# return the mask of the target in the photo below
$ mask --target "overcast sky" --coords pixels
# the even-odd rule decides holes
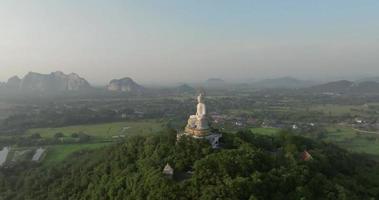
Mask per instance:
[[[93,83],[107,83],[110,79],[129,76],[140,82],[197,81],[213,77],[231,80],[285,76],[291,76],[309,78],[372,75],[379,76],[379,0],[319,0],[315,1],[289,0],[134,0],[0,0],[0,80],[4,81],[13,75],[23,75],[30,71],[45,73],[59,70],[67,73],[76,72]]]

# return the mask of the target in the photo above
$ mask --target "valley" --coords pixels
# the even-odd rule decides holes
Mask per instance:
[[[362,161],[366,165],[361,167],[358,163],[350,164],[365,169],[354,176],[365,176],[378,170],[373,163],[379,163],[379,94],[365,93],[360,94],[335,92],[331,94],[320,91],[305,94],[303,89],[291,88],[282,89],[274,88],[257,88],[250,86],[228,85],[224,82],[217,86],[220,81],[212,81],[212,85],[206,88],[207,120],[213,132],[222,134],[219,146],[213,151],[209,144],[185,139],[182,143],[176,135],[185,131],[189,113],[196,113],[194,106],[197,100],[193,97],[199,91],[204,91],[204,88],[196,89],[188,85],[176,87],[154,88],[135,86],[139,91],[133,92],[114,79],[112,90],[102,89],[87,93],[67,92],[63,95],[50,95],[29,98],[14,102],[11,97],[1,100],[3,118],[0,122],[0,177],[11,178],[10,174],[23,174],[31,178],[46,169],[59,170],[51,175],[57,183],[66,180],[66,175],[60,175],[74,172],[80,165],[92,170],[108,162],[112,173],[120,173],[124,170],[146,177],[151,177],[143,171],[147,168],[154,171],[155,177],[168,187],[183,187],[187,180],[200,179],[206,186],[208,178],[200,177],[201,169],[197,167],[203,162],[207,165],[213,162],[207,159],[218,155],[227,156],[229,151],[243,151],[245,155],[256,151],[251,149],[246,152],[239,144],[252,145],[261,150],[265,159],[276,161],[265,163],[271,167],[281,163],[273,169],[294,165],[300,168],[310,166],[301,159],[315,159],[315,165],[319,165],[325,159],[335,167],[354,158]],[[169,162],[176,171],[172,181],[162,180],[159,170]],[[356,191],[331,174],[324,180],[340,184],[350,191]],[[16,178],[7,182],[14,184],[25,184],[25,187],[30,187],[29,183]],[[138,161],[130,161],[131,165],[124,163],[146,154],[151,156]],[[37,198],[45,197],[46,193],[32,193],[26,193]],[[337,152],[338,156],[346,155],[341,161],[331,162]],[[105,161],[109,153],[121,160]],[[145,141],[137,147],[131,147],[127,145],[141,140]],[[41,184],[49,180],[50,175],[42,175]],[[269,194],[256,192],[260,197],[271,198]],[[180,148],[190,148],[195,154],[189,156],[187,150]],[[81,192],[92,189],[88,188],[72,195],[88,195]],[[122,156],[117,153],[125,148],[129,149]],[[261,169],[264,177],[272,172]],[[351,172],[345,173],[342,168],[340,172],[347,178]],[[9,197],[17,197],[14,193],[8,191]],[[370,197],[371,192],[359,191]],[[51,192],[62,186],[52,186]],[[73,167],[71,172],[66,171],[65,167]],[[188,196],[192,193],[182,188]],[[78,174],[75,176],[84,177],[88,175]],[[178,140],[176,144],[172,144],[173,140]],[[147,197],[141,193],[138,197]],[[276,195],[283,195],[285,190]],[[91,176],[92,182],[97,178]],[[106,194],[95,194],[100,197]],[[349,182],[357,181],[349,178]],[[176,197],[166,197],[171,200]],[[295,180],[298,175],[293,174]],[[311,170],[324,170],[321,168]],[[22,199],[22,195],[16,198]]]

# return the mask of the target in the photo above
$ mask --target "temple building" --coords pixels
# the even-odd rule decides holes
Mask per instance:
[[[219,146],[219,140],[222,136],[222,134],[212,132],[212,130],[209,124],[208,118],[207,115],[207,111],[204,99],[204,94],[202,93],[201,92],[197,98],[198,103],[197,106],[197,111],[195,115],[191,115],[188,120],[188,122],[185,128],[184,133],[182,133],[178,135],[179,137],[185,135],[198,139],[205,139],[209,141],[213,148],[218,148]]]
[[[168,164],[170,163],[167,163],[163,170],[163,174],[170,178],[173,178],[174,173],[174,169]]]

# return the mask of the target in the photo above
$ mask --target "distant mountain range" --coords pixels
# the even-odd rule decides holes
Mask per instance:
[[[23,77],[22,79],[17,76],[11,77],[7,82],[2,84],[0,88],[13,91],[48,92],[74,91],[85,90],[91,88],[90,84],[84,79],[77,75],[78,74],[72,73],[67,75],[63,73],[58,71],[59,72],[55,72],[48,74],[39,74],[41,73],[30,72]]]
[[[204,86],[210,88],[223,87],[227,85],[227,82],[225,80],[218,78],[211,78],[207,80],[206,79]]]
[[[288,89],[299,88],[303,88],[312,86],[317,84],[317,82],[301,80],[295,78],[289,77],[279,77],[281,78],[267,79],[263,80],[254,82],[251,83],[252,86],[258,88],[284,88]]]
[[[360,94],[375,93],[379,93],[379,82],[370,81],[360,82],[355,82],[344,80],[339,80],[341,81],[336,81],[323,84],[314,86],[306,89],[308,91],[306,92],[319,93],[326,93],[351,94]]]
[[[138,94],[145,93],[153,90],[149,90],[135,82],[132,78],[127,77],[119,79],[112,79],[105,88],[95,90],[89,83],[89,82],[75,73],[67,74],[58,71],[48,74],[42,74],[33,72],[29,72],[22,79],[17,76],[10,77],[6,83],[0,83],[0,92],[4,92],[1,94],[35,94],[44,93],[48,94],[53,93],[59,93],[69,91],[87,91],[96,93],[96,91],[107,91],[125,93],[131,93]],[[287,89],[298,89],[307,93],[324,93],[347,94],[358,94],[375,93],[379,94],[379,77],[366,78],[353,82],[354,81],[343,80],[319,84],[315,82],[302,80],[290,77],[280,77],[282,78],[268,79],[259,81],[255,81],[248,84],[243,84],[243,87],[250,87],[268,89],[280,88]],[[241,85],[233,85],[221,79],[215,78],[206,80],[203,86],[210,88],[226,88],[230,86],[241,87]],[[188,93],[193,93],[197,92],[194,88],[186,84],[181,85],[170,89],[164,92],[173,94]]]
[[[365,77],[367,78],[363,78],[356,81],[357,82],[378,82],[379,84],[379,77]]]

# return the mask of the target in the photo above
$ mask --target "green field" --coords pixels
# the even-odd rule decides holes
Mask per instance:
[[[47,153],[45,159],[43,160],[43,164],[46,165],[63,161],[68,156],[73,153],[78,151],[85,150],[89,150],[103,147],[114,143],[110,142],[102,142],[105,140],[109,141],[110,139],[123,137],[129,135],[143,135],[154,134],[164,129],[165,122],[156,120],[145,120],[143,121],[131,121],[110,123],[94,124],[70,126],[54,128],[41,128],[31,129],[27,131],[27,135],[31,135],[37,133],[43,138],[53,138],[56,133],[62,133],[66,142],[73,140],[74,139],[70,136],[74,133],[83,133],[88,135],[92,137],[91,143],[66,144],[46,146],[43,148],[47,148]]]
[[[349,127],[341,126],[331,126],[326,128],[327,132],[323,141],[333,143],[341,147],[353,152],[361,153],[365,153],[377,156],[379,156],[379,135],[375,134],[360,133],[353,129]],[[277,134],[279,131],[279,129],[273,128],[252,128],[251,131],[256,134],[266,135],[271,136]],[[303,135],[306,136],[308,135]]]
[[[89,150],[101,148],[109,145],[113,143],[94,143],[92,144],[75,144],[55,145],[46,147],[47,149],[47,154],[43,162],[44,165],[49,165],[55,163],[60,162],[67,158],[70,154],[83,150]]]
[[[31,135],[36,133],[40,134],[41,137],[46,138],[52,138],[57,133],[63,133],[65,137],[70,137],[74,133],[84,133],[98,139],[111,139],[112,137],[116,137],[121,135],[140,134],[146,134],[155,133],[161,131],[163,127],[164,123],[156,120],[150,120],[146,121],[135,121],[119,122],[111,123],[95,124],[83,125],[71,126],[55,128],[41,128],[31,129],[27,131],[27,135]]]
[[[327,129],[328,133],[325,140],[326,141],[332,142],[346,149],[353,151],[353,152],[364,153],[375,155],[379,156],[379,135],[375,134],[363,133],[361,133],[349,127],[336,126],[334,127],[328,127]]]
[[[328,104],[324,105],[320,105],[312,106],[308,109],[311,111],[315,111],[322,112],[325,114],[329,114],[333,116],[336,116],[350,114],[363,114],[367,109],[367,107],[363,105],[339,105],[331,104]]]
[[[357,136],[356,131],[355,132],[352,128],[340,126],[332,126],[326,128],[327,132],[326,137],[324,140],[332,142],[343,142],[345,141],[354,139]]]

